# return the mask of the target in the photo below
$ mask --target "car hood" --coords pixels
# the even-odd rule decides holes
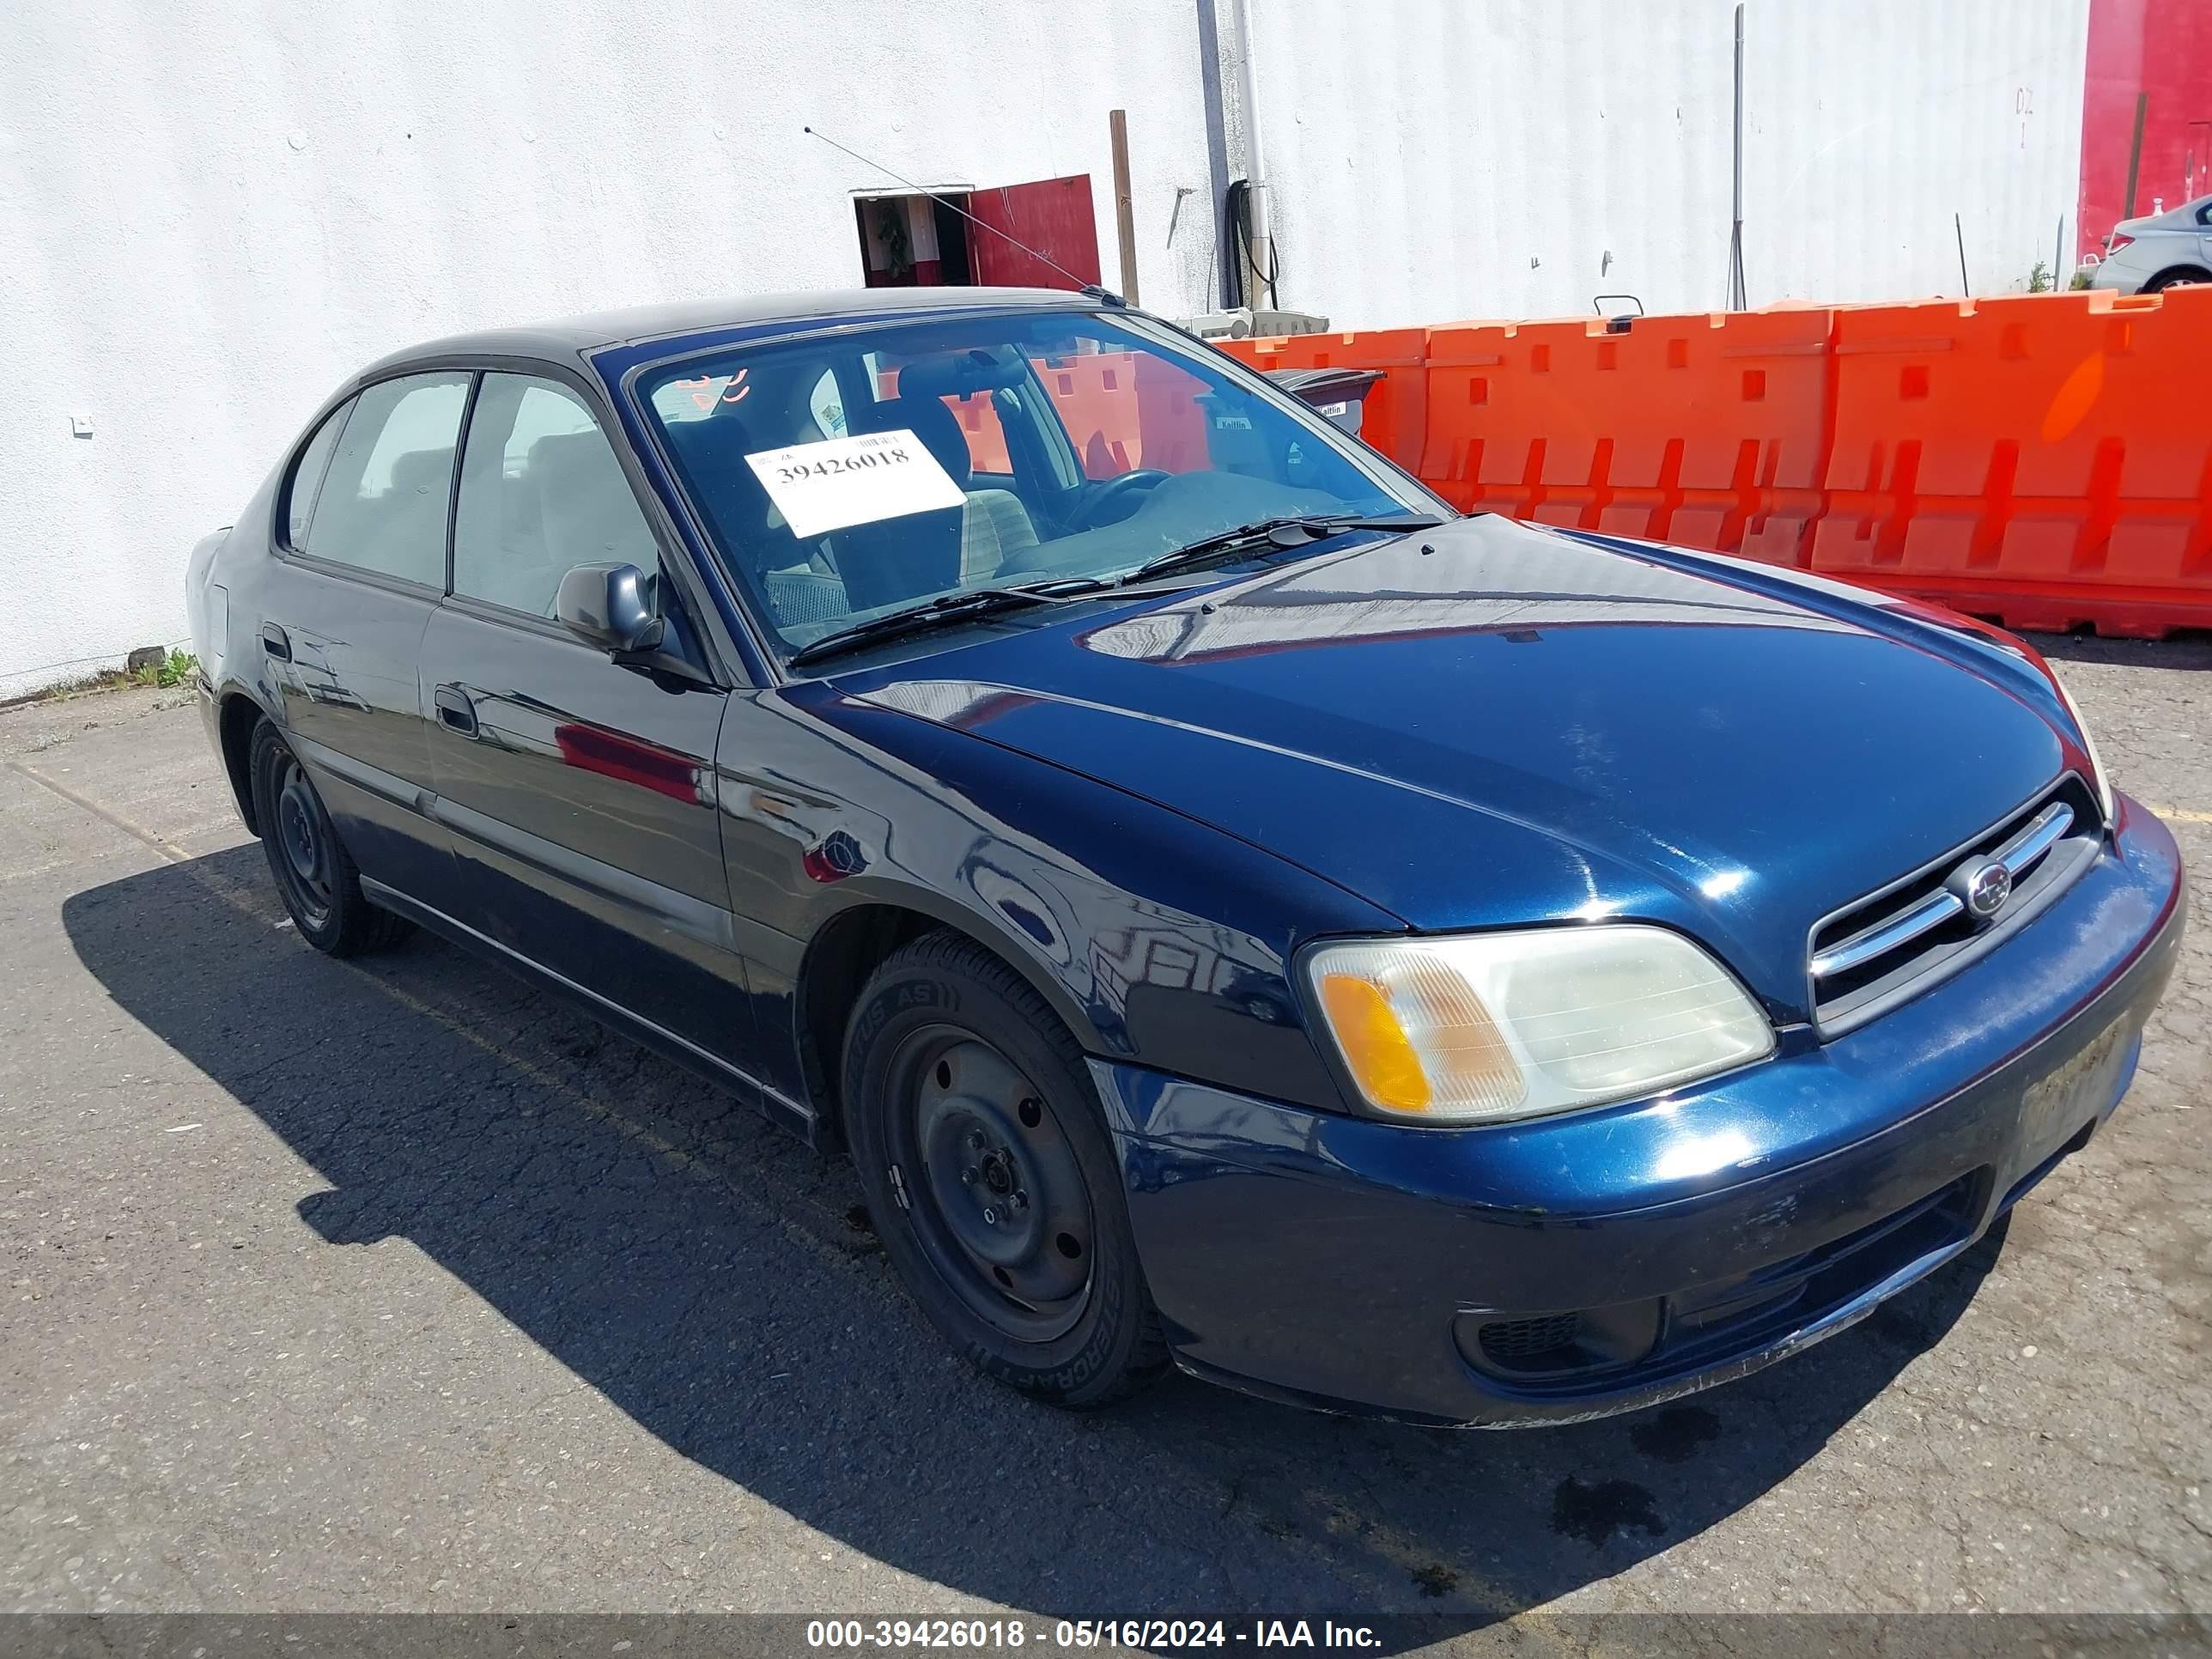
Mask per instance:
[[[1018,617],[968,645],[837,678],[843,690],[1091,776],[1264,847],[1426,931],[1619,915],[1683,927],[1721,953],[1781,1018],[1804,1017],[1807,938],[1815,921],[1974,836],[2051,784],[2070,763],[2039,672],[2027,664],[1838,586],[1674,550],[1600,541],[1481,516],[1200,586],[1134,608],[1087,605]]]

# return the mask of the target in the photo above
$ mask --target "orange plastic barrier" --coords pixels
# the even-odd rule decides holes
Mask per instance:
[[[962,396],[948,396],[943,398],[959,422],[969,449],[972,469],[976,472],[1005,475],[1012,471],[1003,427],[988,393],[981,392]]]
[[[2179,625],[2212,625],[2212,428],[2204,396],[2212,381],[2212,289],[2185,289],[2136,299],[2095,292],[2056,304],[2034,296],[1854,310],[1840,313],[1836,349],[1836,433],[1827,471],[1828,513],[1814,534],[1813,564],[1824,572],[1999,615],[2014,626],[2061,630],[2090,622],[2108,633],[2155,635]]]
[[[1087,477],[1109,478],[1140,465],[1172,471],[1196,470],[1209,465],[1203,416],[1193,396],[1204,389],[1199,381],[1150,354],[1102,353],[1033,361],[1033,366],[1079,453]],[[1003,475],[1012,471],[1005,432],[988,392],[943,398],[959,422],[975,472]],[[898,370],[880,369],[876,376],[878,398],[896,396]]]
[[[1460,507],[1715,549],[1820,570],[2039,629],[2091,624],[2109,634],[2155,636],[2181,627],[2212,627],[2212,287],[2134,299],[2101,293],[1637,319],[1618,333],[1601,319],[1491,323],[1231,343],[1231,352],[1261,368],[1332,365],[1383,368],[1387,378],[1370,396],[1369,440]]]
[[[1804,526],[1817,514],[1830,311],[1793,311],[1644,319],[1616,333],[1601,320],[1451,325],[1430,331],[1428,438],[1419,471],[1457,504],[1554,523],[1709,548],[1750,548],[1758,555],[1795,564]]]
[[[1204,416],[1195,398],[1206,390],[1201,381],[1151,354],[1103,352],[1036,362],[1036,371],[1091,479],[1110,478],[1139,467],[1184,472],[1209,465]]]

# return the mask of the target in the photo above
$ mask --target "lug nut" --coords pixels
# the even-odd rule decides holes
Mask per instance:
[[[978,1178],[978,1171],[973,1167],[963,1169],[961,1177],[964,1184],[972,1186]]]
[[[998,1212],[994,1207],[987,1206],[982,1210],[982,1218],[987,1224],[996,1224],[998,1218]]]
[[[1029,1202],[1025,1191],[1017,1189],[1011,1196],[1012,1208],[1018,1212],[1026,1209]]]

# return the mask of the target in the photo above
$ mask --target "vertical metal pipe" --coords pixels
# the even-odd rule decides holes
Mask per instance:
[[[1971,285],[1968,278],[1966,260],[1963,242],[1962,222],[1960,214],[1954,211],[1954,234],[1956,238],[1963,295],[1971,298]]]
[[[1745,91],[1744,64],[1745,29],[1744,6],[1740,0],[1734,11],[1734,120],[1732,222],[1729,259],[1727,307],[1735,310],[1746,309],[1747,302],[1743,263],[1742,235],[1744,211],[1743,191],[1744,143],[1743,128]]]
[[[1195,0],[1208,169],[1207,197],[1213,240],[1208,270],[1209,303],[1226,307],[1234,301],[1236,254],[1233,236],[1224,209],[1230,176],[1224,104],[1223,65],[1215,0]]]
[[[1235,0],[1238,40],[1238,87],[1249,219],[1249,276],[1246,284],[1247,302],[1259,307],[1264,290],[1264,306],[1273,309],[1279,306],[1272,279],[1274,263],[1269,225],[1268,191],[1262,141],[1251,0]]]

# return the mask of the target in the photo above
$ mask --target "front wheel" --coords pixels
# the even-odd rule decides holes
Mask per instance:
[[[1165,1369],[1166,1350],[1133,1247],[1113,1148],[1079,1048],[1035,991],[1002,962],[958,934],[939,932],[915,941],[889,957],[865,986],[848,1029],[843,1078],[847,1132],[878,1232],[901,1277],[927,1316],[978,1370],[1022,1393],[1072,1409],[1103,1406],[1122,1397]]]

